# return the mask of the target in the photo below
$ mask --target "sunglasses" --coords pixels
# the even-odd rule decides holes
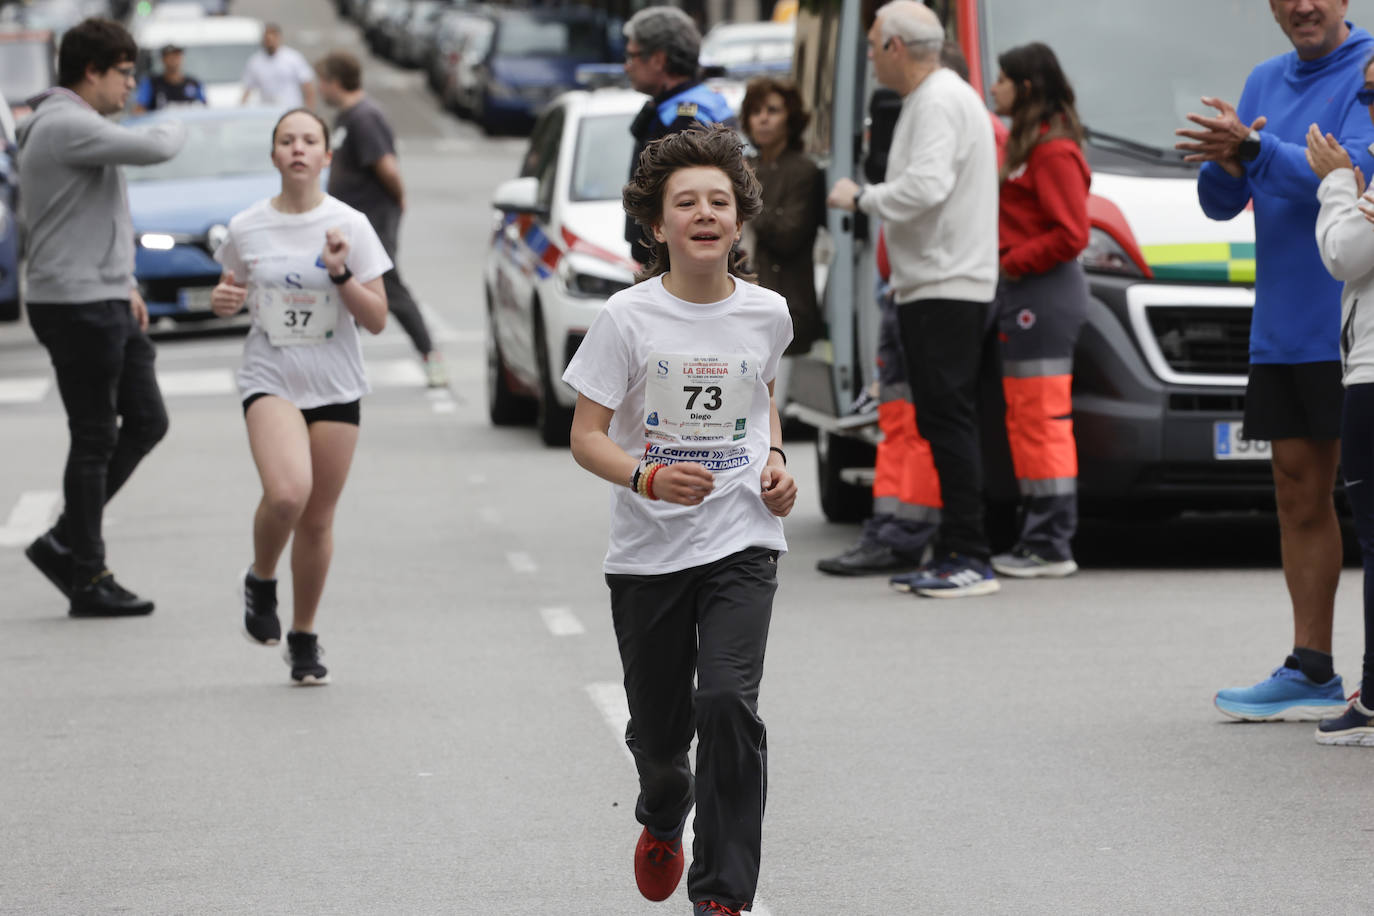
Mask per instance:
[[[1361,105],[1368,106],[1374,105],[1374,87],[1365,87],[1358,90],[1356,94],[1356,99]]]

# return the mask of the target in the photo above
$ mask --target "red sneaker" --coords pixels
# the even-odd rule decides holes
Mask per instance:
[[[645,828],[642,832],[636,847],[634,859],[634,868],[637,887],[645,898],[657,902],[665,900],[670,897],[680,882],[684,866],[684,855],[680,837],[670,842],[657,839]]]
[[[741,911],[737,909],[733,909],[726,906],[715,901],[703,901],[695,904],[694,909],[694,916],[741,916]]]

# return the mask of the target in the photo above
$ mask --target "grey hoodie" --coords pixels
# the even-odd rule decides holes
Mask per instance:
[[[58,88],[35,99],[36,111],[19,125],[20,219],[27,235],[27,300],[36,303],[76,303],[129,298],[133,284],[134,240],[123,173],[117,166],[150,164],[168,160],[181,149],[187,132],[179,121],[164,120],[138,128],[123,127],[103,117],[73,93]]]

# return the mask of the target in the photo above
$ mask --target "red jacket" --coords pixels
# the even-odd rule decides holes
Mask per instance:
[[[1032,149],[1027,163],[1011,174],[1002,184],[1000,190],[999,241],[1000,267],[1010,276],[1044,273],[1060,263],[1075,259],[1089,243],[1090,226],[1087,208],[1090,180],[1090,171],[1081,150],[1072,139],[1056,138],[1039,143]]]

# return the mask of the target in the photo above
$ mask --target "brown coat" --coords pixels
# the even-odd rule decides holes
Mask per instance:
[[[804,152],[788,149],[772,162],[764,162],[756,156],[749,159],[762,185],[763,210],[751,222],[756,247],[751,259],[759,284],[785,297],[793,320],[794,337],[786,355],[805,353],[815,341],[826,335],[816,296],[813,251],[817,233],[825,212],[821,171]]]

